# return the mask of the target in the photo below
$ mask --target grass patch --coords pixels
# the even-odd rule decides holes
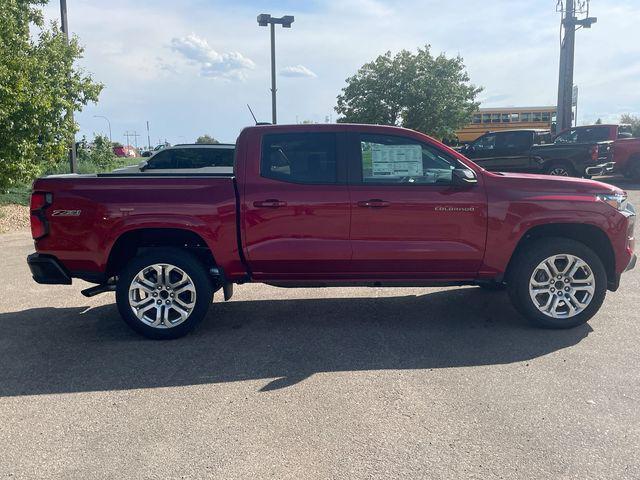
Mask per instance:
[[[0,205],[18,204],[19,205],[28,206],[30,199],[31,187],[26,185],[19,186],[13,187],[4,192],[0,191]]]
[[[115,169],[138,164],[144,159],[141,158],[124,157],[126,158],[117,158],[105,165],[100,165],[87,161],[78,161],[78,174],[107,173]],[[7,205],[14,204],[28,206],[30,201],[31,185],[17,185],[4,191],[0,190],[0,205]],[[69,173],[69,165],[63,162],[47,171],[43,175],[65,174]]]
[[[139,164],[142,159],[135,157],[126,157],[120,158],[116,157],[115,159],[105,164],[100,165],[89,161],[83,161],[79,160],[77,164],[79,174],[110,173],[113,169]],[[45,172],[45,175],[66,174],[70,173],[70,171],[68,163],[61,163]]]

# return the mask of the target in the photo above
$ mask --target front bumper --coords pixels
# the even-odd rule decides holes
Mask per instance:
[[[27,257],[27,262],[31,271],[34,281],[41,284],[61,284],[70,285],[72,282],[71,277],[67,270],[60,263],[55,257],[37,253],[33,253]]]
[[[613,172],[615,167],[615,162],[607,162],[592,166],[590,166],[585,168],[585,175],[592,176],[596,176],[609,174]]]

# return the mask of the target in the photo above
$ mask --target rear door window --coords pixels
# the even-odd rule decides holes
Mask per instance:
[[[528,150],[531,144],[532,132],[522,131],[518,132],[514,131],[515,132],[505,132],[497,135],[496,142],[496,148],[501,150],[504,153],[519,153]]]
[[[209,166],[207,161],[205,149],[195,148],[190,149],[180,149],[174,150],[174,156],[176,163],[176,168],[181,169],[192,169],[203,168]]]
[[[491,151],[495,149],[496,145],[496,134],[488,134],[484,135],[475,141],[473,144],[474,149],[478,151]]]
[[[207,148],[202,150],[204,150],[207,163],[211,166],[229,166],[229,167],[234,165],[234,149],[228,148]]]
[[[175,168],[175,162],[173,156],[173,150],[165,150],[157,153],[147,161],[147,165],[145,170],[168,169]]]
[[[296,183],[325,184],[337,183],[336,137],[334,133],[288,133],[280,134],[265,135],[263,139],[261,162],[261,176],[269,178]]]

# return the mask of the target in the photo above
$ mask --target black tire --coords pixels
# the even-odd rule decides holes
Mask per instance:
[[[146,337],[153,339],[174,339],[184,336],[194,328],[205,316],[212,301],[213,293],[212,283],[206,269],[198,259],[188,252],[177,248],[155,248],[129,262],[119,274],[116,289],[116,300],[119,311],[123,319],[132,329]],[[168,328],[162,328],[154,327],[145,323],[137,317],[129,303],[129,288],[133,280],[140,271],[154,264],[168,264],[177,267],[189,276],[195,289],[195,304],[187,318],[181,324]]]
[[[507,287],[505,283],[501,282],[493,281],[490,281],[486,282],[478,283],[478,286],[482,289],[488,291],[502,291],[506,290]]]
[[[525,246],[512,261],[507,284],[510,298],[515,308],[536,327],[559,329],[576,327],[585,323],[598,312],[605,298],[607,287],[607,275],[603,263],[597,254],[584,244],[570,239],[551,237],[533,241]],[[575,256],[583,260],[594,275],[595,283],[594,293],[588,306],[581,312],[569,318],[555,318],[540,311],[534,303],[529,293],[529,282],[537,266],[546,259],[552,256],[566,254]]]
[[[574,167],[568,162],[560,161],[558,162],[553,162],[548,166],[546,167],[545,172],[548,175],[559,176],[576,177],[577,173]]]

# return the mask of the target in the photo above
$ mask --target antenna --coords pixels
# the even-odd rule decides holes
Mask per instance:
[[[249,104],[247,104],[247,106],[253,118],[256,125],[258,125],[259,122],[257,120]]]

